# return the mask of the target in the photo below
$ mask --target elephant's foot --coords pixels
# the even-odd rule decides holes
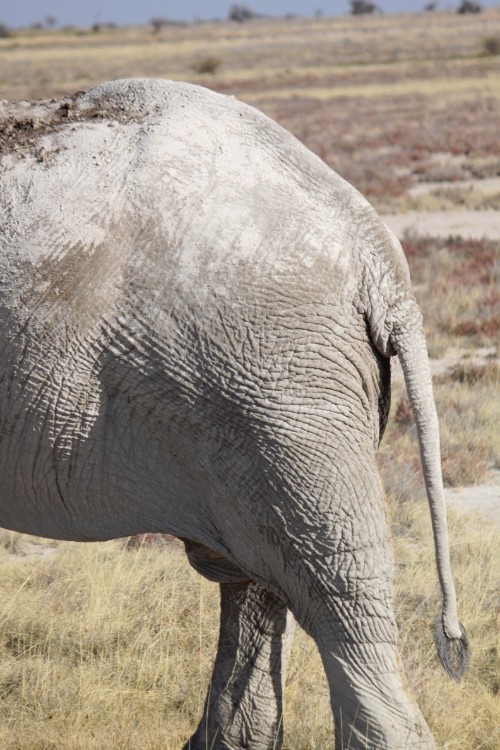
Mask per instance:
[[[283,675],[288,658],[293,632],[293,622],[282,602],[256,584],[248,583],[221,584],[221,620],[218,650],[203,717],[195,734],[185,746],[184,750],[278,750],[282,745],[282,709]]]

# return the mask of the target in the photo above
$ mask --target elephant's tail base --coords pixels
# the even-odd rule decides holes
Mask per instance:
[[[439,658],[443,667],[450,677],[457,682],[460,682],[469,669],[471,658],[471,649],[467,633],[463,625],[460,622],[461,638],[451,638],[446,635],[443,623],[442,616],[437,621],[435,627],[435,642]]]

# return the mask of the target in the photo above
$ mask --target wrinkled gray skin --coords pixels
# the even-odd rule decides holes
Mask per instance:
[[[198,87],[162,81],[116,81],[59,102],[0,104],[3,150],[0,163],[1,256],[0,333],[0,526],[58,539],[101,540],[144,532],[167,532],[185,540],[189,559],[198,571],[221,584],[222,610],[219,647],[204,717],[186,749],[269,750],[281,747],[282,686],[293,629],[291,614],[318,644],[331,689],[336,748],[395,750],[435,747],[428,728],[402,682],[392,598],[393,567],[383,495],[374,457],[386,422],[390,396],[390,355],[399,354],[416,420],[432,517],[443,600],[440,649],[444,660],[466,641],[457,619],[441,481],[438,429],[420,313],[411,292],[408,268],[400,245],[365,200],[350,186],[279,126],[248,106]],[[449,669],[458,677],[462,665]]]

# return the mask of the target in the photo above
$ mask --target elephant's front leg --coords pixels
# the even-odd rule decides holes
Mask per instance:
[[[285,605],[275,596],[251,581],[220,583],[221,597],[221,616],[218,649],[202,719],[195,733],[183,750],[279,750],[282,744],[283,683],[293,635],[294,622]],[[188,546],[188,554],[192,563],[193,559]],[[212,577],[206,568],[203,573]]]

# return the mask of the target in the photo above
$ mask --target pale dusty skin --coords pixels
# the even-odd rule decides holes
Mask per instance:
[[[389,411],[391,354],[399,353],[417,423],[435,536],[438,571],[443,593],[440,648],[443,661],[452,661],[453,646],[464,646],[450,569],[440,466],[438,429],[420,313],[411,292],[408,270],[401,246],[364,199],[282,128],[246,105],[198,87],[162,81],[116,81],[60,102],[0,104],[3,150],[0,163],[0,472],[0,526],[59,539],[98,540],[145,532],[167,532],[185,540],[189,559],[198,571],[221,584],[222,606],[220,642],[204,717],[186,749],[267,750],[281,747],[283,682],[295,618],[317,642],[330,684],[337,750],[432,749],[435,744],[419,711],[402,682],[392,601],[393,563],[375,454]],[[459,677],[460,663],[448,669]]]

